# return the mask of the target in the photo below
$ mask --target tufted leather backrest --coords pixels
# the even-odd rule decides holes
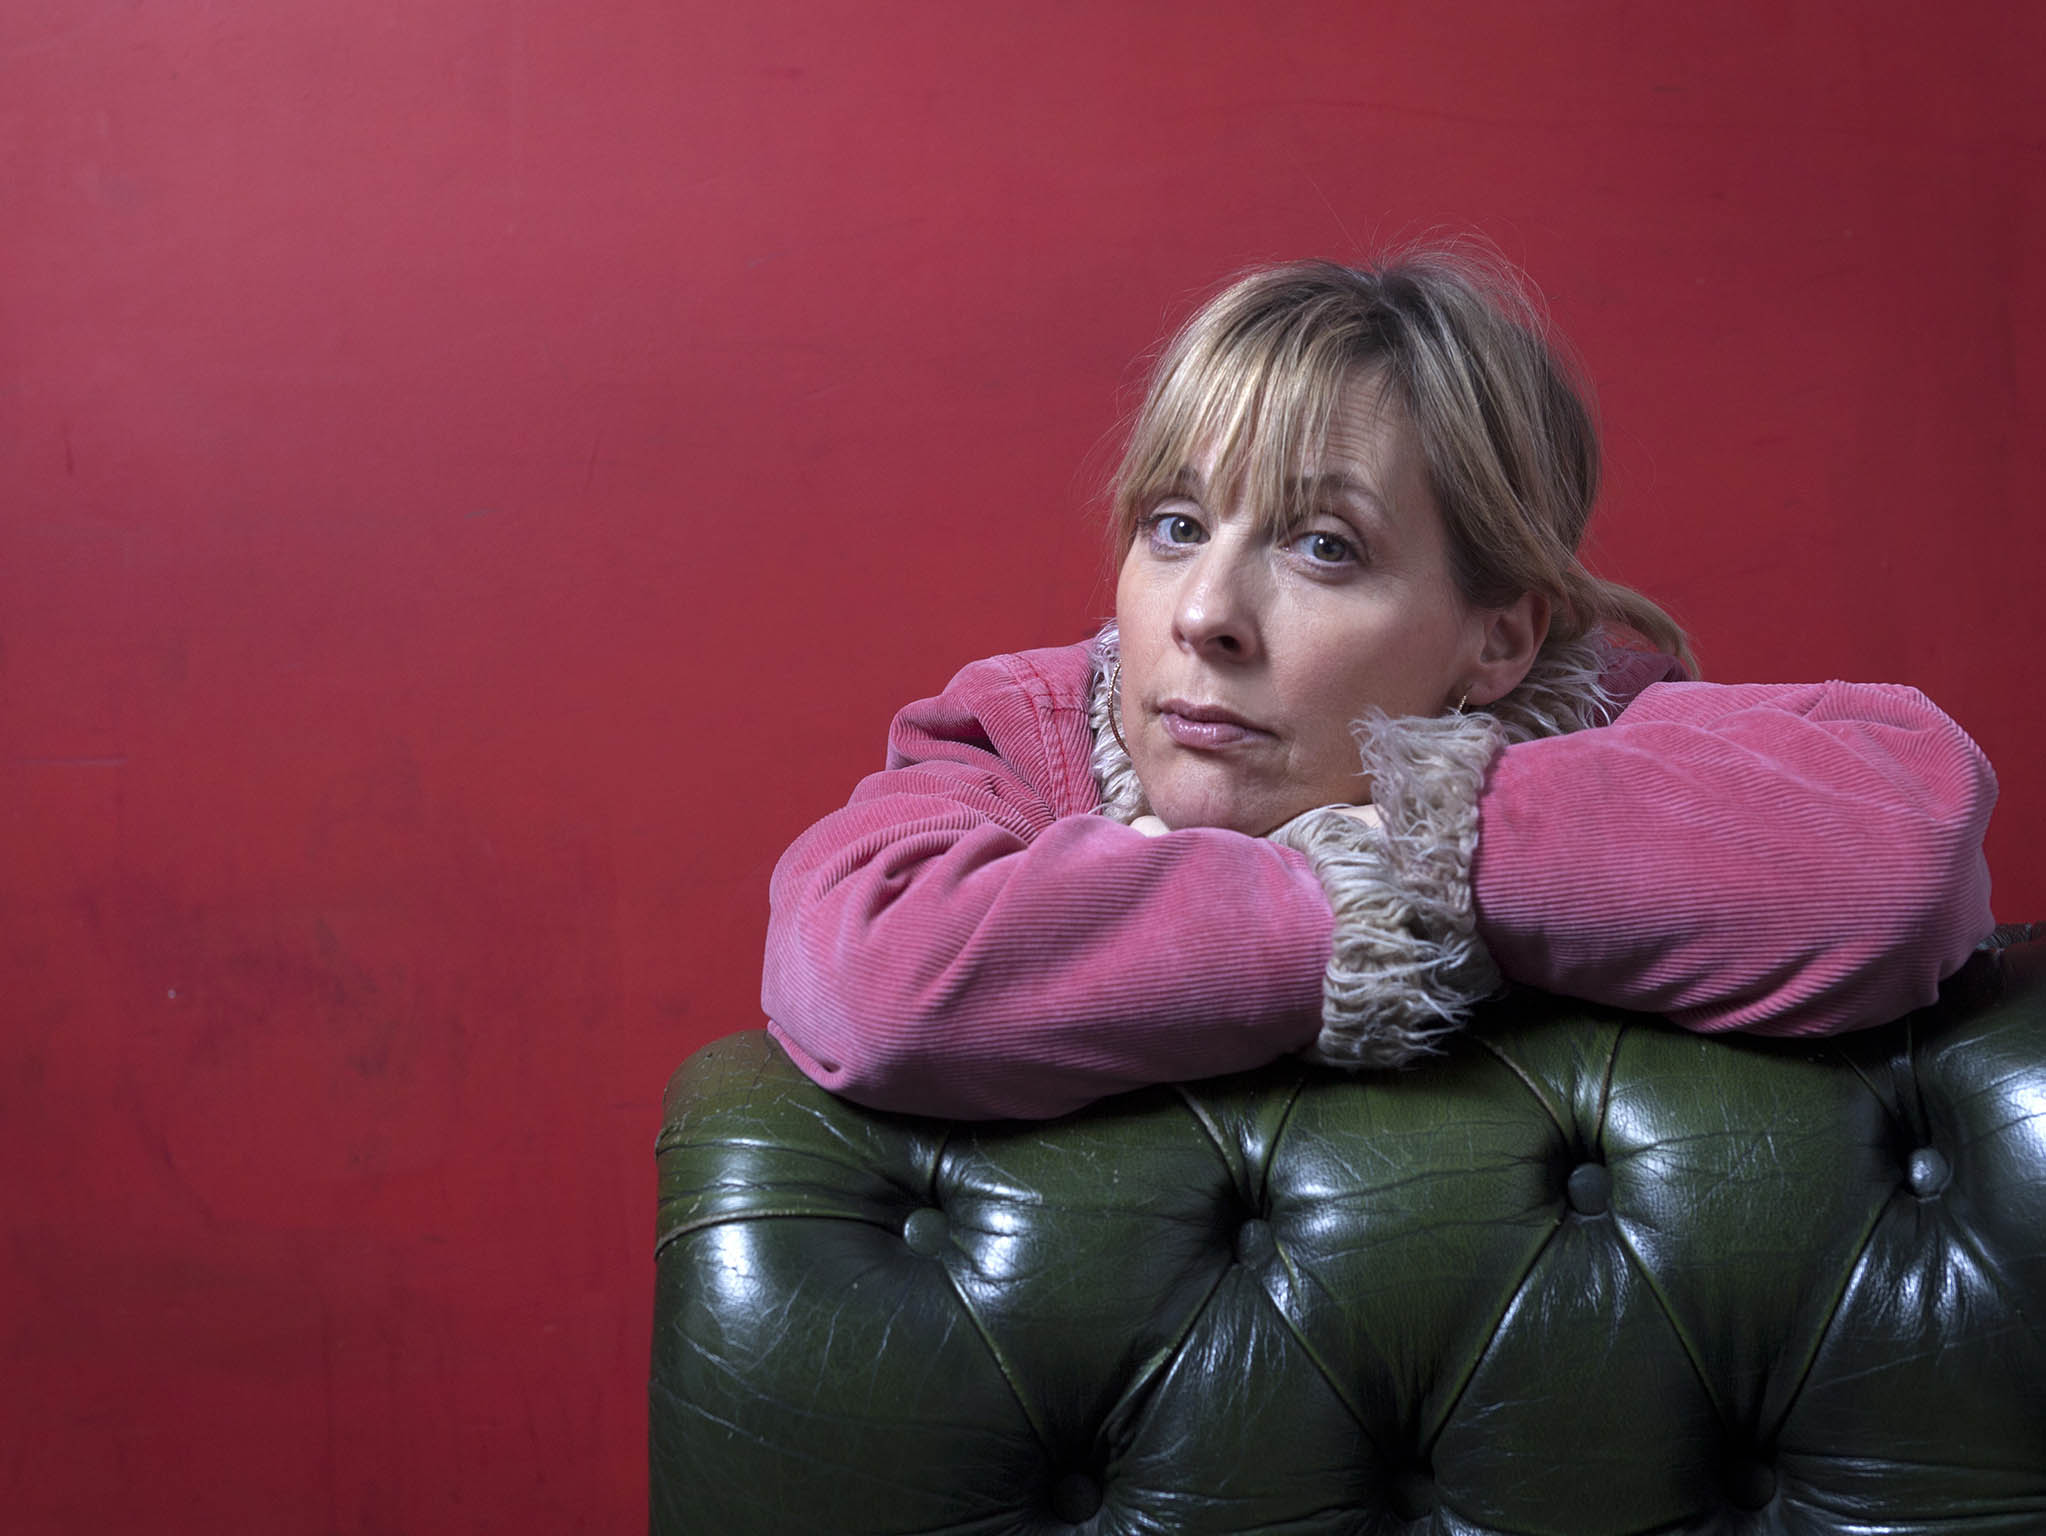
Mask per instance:
[[[757,1032],[706,1047],[675,1076],[662,1137],[652,1424],[654,1529],[661,1532],[1294,1533],[2046,1532],[2046,942],[1979,954],[1935,1007],[1886,1028],[1816,1043],[1692,1038],[1655,1022],[1525,993],[1497,1003],[1447,1059],[1416,1071],[1356,1078],[1288,1062],[1245,1077],[1133,1094],[1049,1124],[950,1124],[867,1112],[816,1090]]]

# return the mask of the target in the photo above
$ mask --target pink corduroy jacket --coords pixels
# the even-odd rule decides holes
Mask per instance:
[[[776,868],[762,992],[771,1030],[805,1072],[828,1089],[874,1107],[961,1118],[1048,1117],[1130,1087],[1249,1069],[1316,1040],[1332,939],[1331,903],[1302,853],[1232,831],[1190,828],[1152,839],[1100,814],[1088,709],[1094,674],[1087,645],[994,657],[965,667],[938,697],[907,706],[891,725],[886,766],[792,845]],[[1484,782],[1472,883],[1479,935],[1509,980],[1616,1006],[1664,1014],[1689,1029],[1812,1035],[1879,1023],[1924,1004],[1992,926],[1982,842],[1996,787],[1987,761],[1965,733],[1914,689],[1889,684],[1717,685],[1680,682],[1667,659],[1612,650],[1602,684],[1623,707],[1612,725],[1505,747]]]

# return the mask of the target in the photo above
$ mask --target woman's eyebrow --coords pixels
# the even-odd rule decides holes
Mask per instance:
[[[1393,522],[1390,505],[1370,485],[1342,471],[1326,471],[1298,477],[1296,483],[1304,499],[1311,501],[1327,498],[1337,498],[1353,504],[1372,517],[1388,524]]]

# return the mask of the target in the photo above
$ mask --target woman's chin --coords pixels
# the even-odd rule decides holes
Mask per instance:
[[[1264,836],[1295,816],[1321,802],[1304,802],[1298,805],[1267,799],[1207,796],[1167,796],[1164,805],[1154,801],[1150,809],[1170,830],[1178,830],[1201,827],[1231,830],[1255,837]]]

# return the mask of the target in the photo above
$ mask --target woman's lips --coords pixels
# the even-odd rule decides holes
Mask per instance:
[[[1169,700],[1159,707],[1159,720],[1169,737],[1178,745],[1199,750],[1220,750],[1268,738],[1270,734],[1220,706],[1196,705],[1178,700]]]

